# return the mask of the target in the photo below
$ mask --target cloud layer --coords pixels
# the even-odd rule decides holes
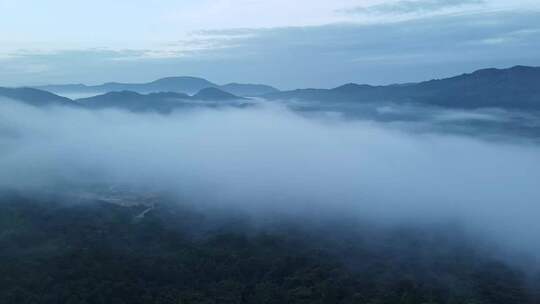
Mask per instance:
[[[387,2],[370,6],[364,6],[357,8],[346,10],[346,12],[358,14],[367,14],[371,13],[384,14],[398,14],[421,13],[430,12],[459,7],[466,5],[478,5],[487,3],[483,0],[400,0],[402,1]]]
[[[540,147],[533,145],[522,145],[500,142],[487,142],[473,138],[447,135],[419,135],[387,128],[384,124],[358,121],[354,122],[303,118],[280,107],[261,107],[239,110],[200,110],[163,116],[151,114],[137,114],[114,111],[93,112],[56,108],[42,110],[2,101],[0,105],[0,185],[26,190],[69,185],[76,188],[96,182],[172,191],[192,204],[236,210],[259,216],[286,214],[310,218],[343,217],[386,224],[411,223],[419,224],[458,221],[477,232],[498,240],[505,246],[537,256],[540,227],[538,220],[540,193],[537,183],[540,178]]]

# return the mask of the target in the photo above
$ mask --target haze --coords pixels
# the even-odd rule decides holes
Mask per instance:
[[[536,0],[134,0],[128,1],[0,0],[0,304],[25,303],[288,304],[540,304],[540,1]]]
[[[540,233],[538,221],[540,190],[537,186],[540,172],[540,149],[533,143],[517,144],[513,141],[486,141],[479,138],[437,133],[417,133],[397,130],[385,124],[371,121],[303,117],[282,106],[263,104],[247,109],[197,110],[176,112],[170,115],[142,114],[110,110],[94,112],[61,107],[40,109],[4,100],[0,105],[1,185],[26,191],[69,186],[68,192],[93,183],[130,185],[136,188],[173,192],[195,206],[205,206],[206,212],[220,208],[239,211],[263,220],[279,215],[293,215],[300,218],[323,220],[342,217],[388,225],[457,222],[477,233],[498,241],[502,246],[540,258],[537,238]]]

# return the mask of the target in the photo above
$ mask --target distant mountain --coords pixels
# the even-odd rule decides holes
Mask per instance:
[[[222,90],[229,93],[240,96],[248,97],[252,97],[279,92],[279,90],[273,87],[267,85],[255,84],[247,84],[231,83],[218,87]]]
[[[125,109],[138,112],[153,111],[166,113],[183,106],[183,101],[190,99],[189,95],[178,93],[155,93],[144,95],[136,92],[128,91],[121,91],[119,92],[110,92],[105,94],[87,98],[77,99],[76,102],[87,108],[94,109],[114,108],[121,109]]]
[[[3,97],[8,99],[22,102],[34,106],[63,105],[76,106],[84,108],[93,109],[115,108],[139,112],[152,111],[167,113],[178,108],[185,107],[233,105],[230,101],[238,101],[249,100],[246,98],[237,96],[220,90],[216,88],[207,88],[203,89],[191,96],[183,93],[167,92],[144,94],[128,90],[110,92],[100,95],[72,100],[68,98],[59,96],[46,91],[32,88],[4,88],[0,87],[0,99]],[[200,102],[205,100],[205,104]]]
[[[234,95],[216,88],[205,88],[200,91],[192,97],[192,98],[196,100],[215,101],[238,100],[245,99],[245,98]]]
[[[87,93],[102,94],[110,92],[127,91],[138,92],[136,93],[144,94],[162,92],[170,92],[192,94],[197,92],[204,88],[217,86],[217,85],[201,78],[191,77],[169,77],[146,83],[122,83],[112,82],[94,86],[88,86],[81,84],[56,85],[42,86],[37,88],[60,94],[65,93]]]
[[[47,86],[52,92],[94,92],[98,96],[76,100],[94,108],[107,107],[118,107],[133,110],[144,110],[149,109],[168,110],[194,100],[215,101],[241,100],[243,96],[255,96],[260,95],[269,100],[298,100],[332,102],[340,101],[369,103],[374,102],[415,103],[455,108],[469,109],[491,107],[528,110],[540,110],[540,67],[516,66],[508,69],[484,69],[468,74],[464,74],[454,77],[407,84],[379,86],[348,84],[332,89],[303,89],[281,92],[274,88],[263,85],[239,84],[234,83],[222,86],[217,85],[204,79],[191,77],[171,77],[144,84],[109,83],[98,86],[87,86],[79,84],[62,86]],[[0,87],[0,95],[35,105],[58,104],[74,104],[71,100],[42,90],[27,88],[9,89]],[[195,95],[190,96],[183,92]]]
[[[76,102],[84,107],[92,109],[100,109],[109,108],[126,109],[132,111],[139,112],[154,111],[164,113],[168,113],[176,109],[184,107],[213,106],[208,104],[201,104],[200,101],[210,101],[217,102],[216,106],[220,105],[219,102],[224,101],[245,100],[246,98],[241,97],[213,88],[204,88],[196,94],[192,96],[186,94],[170,92],[145,94],[129,91],[110,92],[105,94],[86,98],[77,99]]]
[[[169,77],[146,83],[118,83],[114,82],[93,86],[88,86],[81,84],[53,85],[41,86],[36,88],[60,94],[74,94],[76,93],[93,94],[97,95],[115,91],[130,91],[142,94],[165,92],[171,92],[189,94],[194,94],[205,88],[218,88],[224,91],[235,95],[244,96],[256,96],[278,92],[278,90],[270,86],[255,84],[240,84],[234,83],[221,86],[201,78],[191,77]]]
[[[167,77],[169,78],[164,78],[148,83],[149,84],[136,85],[135,88],[148,93],[167,92],[171,92],[188,94],[192,94],[197,92],[205,88],[214,87],[217,85],[205,79],[193,77]]]
[[[71,99],[59,96],[49,92],[32,88],[4,88],[0,87],[0,97],[2,97],[22,102],[30,105],[37,106],[62,105],[76,105]]]
[[[540,67],[533,67],[517,66],[509,69],[486,69],[450,78],[434,80],[417,83],[400,85],[378,86],[351,84],[344,85],[330,90],[322,89],[306,89],[266,94],[264,97],[271,100],[281,99],[286,100],[294,99],[301,100],[329,101],[366,102],[398,102],[416,103],[457,108],[474,108],[495,107],[519,109],[531,109],[540,110]]]

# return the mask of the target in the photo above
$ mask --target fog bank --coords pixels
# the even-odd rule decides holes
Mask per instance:
[[[62,108],[40,109],[2,100],[0,110],[0,187],[28,190],[68,185],[73,187],[98,182],[172,191],[185,200],[208,209],[229,208],[258,216],[284,214],[319,218],[341,216],[390,224],[457,221],[498,240],[505,246],[530,253],[540,259],[540,223],[537,218],[540,213],[540,149],[537,145],[497,141],[484,141],[475,137],[434,134],[416,134],[389,128],[382,122],[355,121],[302,117],[280,106],[262,105],[247,109],[198,110],[179,112],[170,115],[140,114],[118,111],[90,111]]]

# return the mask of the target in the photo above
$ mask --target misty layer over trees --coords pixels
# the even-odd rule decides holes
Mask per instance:
[[[0,302],[13,303],[484,303],[539,303],[540,215],[540,148],[529,132],[521,132],[518,141],[512,132],[497,132],[499,137],[485,136],[485,120],[513,125],[514,120],[528,126],[536,120],[518,112],[495,111],[435,111],[430,108],[378,108],[379,116],[342,115],[350,110],[291,103],[254,102],[252,106],[184,109],[165,115],[114,110],[92,110],[59,106],[38,108],[4,99],[0,104],[0,259]],[[421,113],[421,118],[389,120],[387,115],[412,117],[410,112]]]

